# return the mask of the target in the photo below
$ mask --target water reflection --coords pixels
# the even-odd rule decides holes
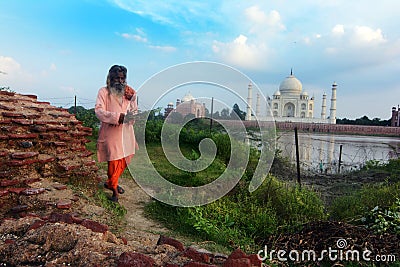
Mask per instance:
[[[340,169],[341,172],[354,170],[358,169],[364,165],[366,161],[374,160],[385,162],[390,159],[398,158],[400,154],[400,138],[388,137],[357,136],[351,135],[317,134],[299,133],[298,137],[299,141],[299,155],[301,164],[303,169],[316,172],[331,173],[337,173],[339,166],[340,146],[342,146],[341,164]],[[277,148],[282,151],[282,155],[289,158],[295,163],[296,155],[294,136],[294,132],[284,132],[277,135]]]

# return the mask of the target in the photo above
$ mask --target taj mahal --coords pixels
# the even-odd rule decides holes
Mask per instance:
[[[272,97],[267,97],[267,102],[272,113],[266,116],[269,117],[273,116],[273,120],[281,122],[293,122],[316,123],[323,123],[336,124],[336,93],[337,85],[334,81],[332,85],[332,91],[329,116],[327,118],[327,96],[324,92],[322,99],[321,115],[317,118],[314,114],[314,96],[310,97],[306,91],[303,91],[302,84],[293,74],[292,70],[290,75],[281,82],[278,90],[274,93]],[[255,119],[252,115],[252,85],[249,83],[248,90],[246,120],[251,120]],[[257,119],[263,119],[260,115],[260,95],[257,93],[257,98],[256,113]],[[271,118],[267,118],[267,120],[271,120]]]

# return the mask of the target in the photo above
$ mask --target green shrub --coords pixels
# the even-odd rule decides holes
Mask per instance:
[[[378,206],[366,213],[364,217],[361,218],[361,223],[378,234],[387,233],[400,234],[400,200],[398,197],[394,204],[389,207],[385,208]]]
[[[394,204],[399,195],[400,189],[400,182],[393,184],[388,183],[372,184],[365,185],[359,190],[350,195],[337,198],[333,201],[329,209],[332,219],[339,220],[354,220],[362,216],[367,212],[371,210],[377,206],[388,207]]]

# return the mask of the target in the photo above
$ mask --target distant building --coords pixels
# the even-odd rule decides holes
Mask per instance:
[[[168,102],[167,108],[164,109],[164,116],[165,118],[169,116],[168,115],[174,110],[173,104],[171,101],[169,104]]]
[[[280,85],[278,90],[273,94],[272,98],[268,97],[268,103],[275,121],[305,122],[310,123],[325,123],[336,124],[336,96],[337,84],[333,82],[332,89],[331,104],[329,117],[326,116],[326,103],[327,101],[325,92],[323,95],[322,100],[321,117],[317,119],[314,115],[314,97],[310,97],[306,91],[303,91],[302,84],[293,74],[292,70],[290,75],[283,80]],[[251,103],[251,85],[249,85],[249,92],[248,103]],[[249,120],[251,119],[248,115],[245,120]],[[248,108],[248,114],[249,112],[249,106]],[[256,112],[256,114],[260,112]]]
[[[201,118],[205,117],[205,103],[201,104],[201,103],[196,102],[195,98],[189,93],[188,93],[181,99],[177,99],[176,103],[176,107],[174,108],[172,102],[168,104],[164,111],[164,117],[166,117],[172,112],[176,112],[180,113],[183,117],[187,116],[188,114],[192,114],[197,118]]]
[[[392,107],[392,111],[391,124],[392,127],[400,127],[400,110],[399,105],[396,111],[396,107]]]

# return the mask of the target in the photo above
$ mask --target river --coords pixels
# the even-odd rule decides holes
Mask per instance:
[[[299,158],[303,169],[313,171],[328,173],[337,173],[339,169],[340,146],[342,151],[340,169],[341,172],[356,170],[362,167],[368,161],[387,162],[389,159],[400,158],[400,137],[381,137],[373,136],[345,135],[306,133],[298,133],[299,147]],[[277,140],[276,147],[280,150],[282,155],[289,158],[295,163],[296,159],[295,141],[294,132],[281,132],[277,134]]]

